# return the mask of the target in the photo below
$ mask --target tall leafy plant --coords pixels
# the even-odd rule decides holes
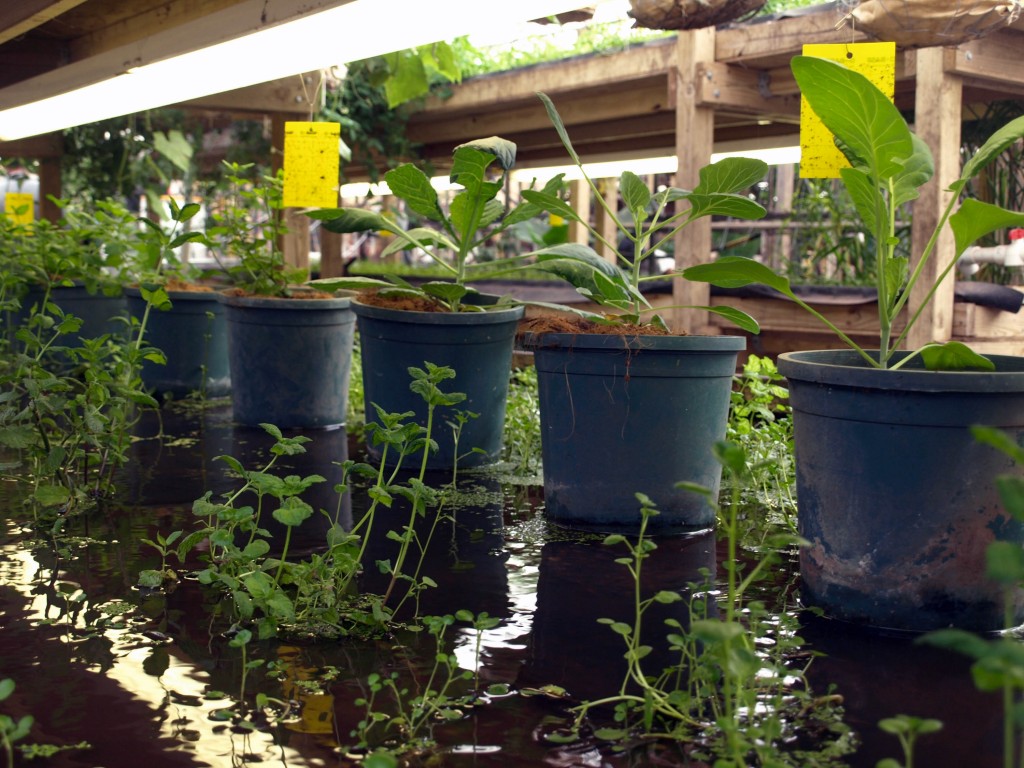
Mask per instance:
[[[841,180],[853,200],[862,227],[873,240],[880,331],[877,356],[868,352],[794,293],[788,278],[757,262],[739,257],[724,257],[715,262],[685,269],[684,277],[729,288],[758,283],[774,288],[821,320],[872,367],[898,368],[916,355],[893,361],[893,356],[963,252],[979,238],[998,229],[1024,225],[1024,215],[982,201],[960,198],[967,184],[1008,147],[1024,136],[1024,117],[1017,118],[996,131],[963,166],[960,177],[947,188],[952,195],[912,270],[906,257],[898,254],[897,211],[918,198],[921,187],[934,176],[934,161],[929,147],[912,131],[895,105],[867,78],[832,61],[799,55],[790,65],[804,98],[832,134],[850,166],[841,170]],[[993,364],[957,341],[943,344],[932,343],[917,351],[929,369],[993,369]],[[948,222],[955,239],[955,256],[938,270],[938,275],[916,308],[908,303],[929,259],[933,258],[940,233]],[[909,316],[901,332],[895,333],[896,319],[905,309]]]

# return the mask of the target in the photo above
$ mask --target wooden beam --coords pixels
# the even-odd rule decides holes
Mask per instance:
[[[8,2],[0,5],[0,44],[4,43],[19,37],[75,7],[81,4],[86,0],[17,0],[17,2]]]
[[[960,175],[962,84],[959,77],[946,73],[944,66],[944,50],[940,47],[917,49],[917,94],[915,104],[915,132],[931,148],[935,163],[935,175],[921,190],[920,196],[913,204],[911,243],[911,270],[916,265],[950,198],[948,188]],[[948,341],[952,334],[954,294],[954,280],[948,277],[939,288],[907,336],[907,347],[914,349],[932,341]],[[908,306],[913,309],[920,306],[940,272],[955,258],[955,243],[950,228],[946,225],[940,234],[933,253],[912,290]]]
[[[585,180],[578,179],[570,182],[570,203],[577,215],[581,221],[570,221],[569,225],[568,240],[573,243],[588,245],[590,240],[589,231],[581,222],[591,220],[591,189]]]
[[[716,36],[715,51],[708,59],[726,63],[741,63],[745,66],[760,68],[775,66],[787,66],[790,58],[801,51],[804,44],[819,43],[859,42],[867,39],[864,33],[849,28],[837,29],[836,25],[842,17],[842,13],[837,13],[834,4],[821,5],[812,11],[754,24],[738,24],[720,30]]]
[[[230,112],[234,114],[257,114],[288,113],[294,115],[290,119],[312,119],[308,116],[315,110],[319,102],[318,95],[322,86],[318,71],[280,79],[223,93],[183,102],[175,106],[180,108]]]
[[[718,109],[725,108],[745,113],[755,114],[764,119],[798,121],[800,105],[799,95],[791,89],[787,95],[776,96],[772,89],[772,80],[770,72],[753,70],[716,62],[700,62],[698,66],[696,82],[699,88],[696,97],[701,105]],[[792,75],[787,80],[793,81]]]
[[[699,169],[709,163],[713,149],[714,129],[714,109],[700,102],[700,65],[714,58],[716,33],[714,27],[680,32],[677,39],[674,101],[676,108],[676,155],[679,163],[674,186],[692,190],[699,182]],[[682,229],[674,239],[675,265],[678,270],[709,260],[711,256],[711,222],[708,216]],[[685,307],[709,305],[709,288],[708,284],[686,281],[678,277],[673,279],[673,300],[675,305]],[[671,318],[673,330],[691,333],[707,332],[708,327],[708,312],[691,309],[674,309]]]
[[[1021,54],[1024,49],[1024,34],[1007,30],[988,35],[984,39],[971,41],[956,47],[943,48],[945,70],[952,74],[971,79],[974,82],[985,82],[998,85],[998,87],[1011,86],[1017,89],[1024,89],[1024,72],[1020,68]]]

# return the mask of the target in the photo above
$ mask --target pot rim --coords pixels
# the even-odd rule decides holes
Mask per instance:
[[[897,390],[935,392],[977,392],[981,393],[1024,392],[1024,357],[1009,355],[985,355],[997,365],[997,371],[931,371],[918,368],[887,370],[868,367],[858,353],[851,349],[829,349],[825,350],[806,350],[781,353],[778,357],[778,369],[788,380],[821,385],[859,387],[882,390]],[[910,354],[906,351],[897,351],[897,359]],[[877,350],[866,350],[870,354],[877,354]]]
[[[723,335],[639,335],[625,336],[616,334],[566,333],[538,333],[528,332],[517,337],[517,344],[520,348],[530,351],[547,349],[602,350],[621,351],[625,349],[676,352],[717,352],[736,353],[746,349],[746,338],[741,336]]]
[[[481,312],[434,312],[399,309],[366,304],[355,299],[351,299],[351,309],[358,316],[377,320],[424,325],[482,325],[515,322],[525,314],[525,305],[512,305],[489,308]]]

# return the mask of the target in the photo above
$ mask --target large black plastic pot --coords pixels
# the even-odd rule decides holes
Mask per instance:
[[[439,447],[427,460],[430,469],[452,468],[458,459],[458,466],[470,467],[496,461],[500,455],[516,325],[525,311],[521,306],[477,312],[428,312],[401,310],[368,305],[353,301],[352,308],[358,318],[367,422],[377,421],[374,403],[390,413],[414,412],[417,423],[426,426],[427,406],[420,396],[410,390],[409,367],[424,368],[425,362],[452,368],[457,376],[441,385],[445,391],[465,393],[467,399],[453,408],[439,408],[435,411],[433,436]],[[456,448],[448,422],[452,420],[454,409],[480,414],[465,424]],[[373,458],[380,459],[380,450],[370,442],[367,447]]]
[[[635,494],[640,491],[651,498],[661,513],[650,521],[650,530],[696,530],[713,526],[716,512],[703,496],[675,487],[681,481],[700,483],[717,496],[722,468],[713,455],[713,445],[725,438],[731,389],[739,352],[746,346],[743,338],[731,336],[632,336],[558,333],[526,336],[522,344],[533,351],[538,375],[546,515],[568,526],[609,530],[638,528],[642,518]]]
[[[275,298],[225,294],[220,294],[224,304],[228,333],[229,367],[232,386],[232,408],[235,422],[246,425],[271,423],[281,428],[310,428],[331,427],[343,424],[346,416],[355,318],[351,311],[349,298]]]
[[[155,392],[181,397],[197,391],[208,397],[222,397],[230,391],[227,332],[223,305],[218,294],[211,291],[191,291],[173,290],[167,292],[173,306],[168,310],[152,309],[147,322],[145,339],[147,343],[161,350],[166,358],[165,366],[145,360],[141,373],[144,385]],[[124,290],[131,316],[142,320],[147,302],[142,298],[140,289],[129,287]]]
[[[882,628],[923,631],[952,625],[973,630],[993,630],[1003,627],[1002,588],[985,576],[985,548],[996,538],[1024,544],[1024,529],[1003,510],[994,481],[999,474],[1022,474],[1006,456],[974,439],[969,428],[977,423],[1006,430],[1016,441],[1024,440],[1024,358],[991,355],[998,372],[931,372],[918,369],[883,371],[871,368],[852,350],[789,352],[779,357],[779,369],[789,380],[795,427],[799,530],[811,544],[800,552],[802,601],[820,607],[831,617]],[[1013,599],[1016,622],[1024,621],[1024,594],[1019,590]]]

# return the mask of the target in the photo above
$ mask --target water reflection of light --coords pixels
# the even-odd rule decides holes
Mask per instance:
[[[530,563],[528,558],[513,552],[515,546],[509,546],[510,553],[505,565],[508,572],[508,597],[511,615],[495,628],[479,632],[471,627],[461,630],[455,642],[454,654],[461,668],[477,673],[488,667],[488,661],[499,649],[518,650],[526,649],[526,640],[532,629],[533,617],[536,607],[536,594],[539,569],[535,563]],[[478,636],[481,659],[477,660]]]
[[[175,645],[162,646],[125,628],[87,626],[85,616],[90,609],[97,611],[103,606],[92,604],[86,593],[77,608],[69,628],[89,630],[109,641],[115,662],[101,673],[104,678],[117,683],[124,691],[159,713],[160,735],[179,742],[181,751],[190,753],[210,765],[231,765],[241,752],[272,755],[286,765],[296,761],[306,766],[325,763],[304,756],[297,750],[275,743],[272,735],[255,730],[241,735],[225,734],[224,723],[210,719],[211,711],[231,705],[229,700],[207,700],[208,674]],[[16,545],[0,546],[0,561],[5,584],[16,590],[26,601],[25,615],[31,622],[67,623],[68,615],[54,617],[48,614],[62,606],[53,602],[50,590],[38,590],[40,584],[74,587],[73,582],[59,579],[60,572],[46,571],[29,549]],[[157,677],[145,671],[144,664],[158,646],[168,653],[168,667]],[[73,645],[81,635],[69,633],[60,638],[67,644]],[[97,671],[83,664],[83,672]]]

